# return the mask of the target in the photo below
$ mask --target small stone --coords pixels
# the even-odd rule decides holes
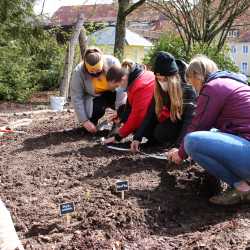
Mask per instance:
[[[39,238],[41,240],[44,242],[50,242],[51,240],[51,238],[47,236],[40,235]]]

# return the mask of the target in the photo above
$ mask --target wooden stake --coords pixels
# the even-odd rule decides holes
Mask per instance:
[[[75,26],[70,39],[65,57],[64,71],[63,75],[63,79],[60,85],[60,96],[62,96],[66,97],[66,100],[68,97],[69,87],[71,75],[73,70],[74,57],[75,53],[75,49],[79,36],[81,30],[84,23],[84,15],[82,14],[80,14],[78,18],[77,22]]]
[[[66,214],[66,225],[69,226],[71,221],[71,216],[68,214]]]
[[[84,27],[85,26],[83,26],[80,32],[79,37],[79,44],[81,55],[82,61],[84,58],[84,56],[87,45],[87,40],[86,31]]]
[[[125,192],[123,190],[121,193],[121,199],[124,200],[124,196]]]

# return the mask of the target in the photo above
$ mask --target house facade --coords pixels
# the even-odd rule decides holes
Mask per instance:
[[[72,27],[75,23],[80,13],[83,13],[85,17],[85,22],[103,23],[107,25],[115,25],[117,13],[117,4],[98,4],[96,5],[64,6],[58,9],[51,18],[50,25],[53,26]],[[159,38],[164,32],[169,31],[176,32],[174,26],[167,20],[165,16],[146,4],[144,4],[131,13],[127,18],[127,28],[136,33],[153,42],[158,40]],[[236,19],[231,29],[228,34],[227,42],[231,50],[231,55],[232,59],[239,68],[241,72],[249,76],[250,76],[250,23],[250,8],[246,12]],[[112,50],[109,46],[108,50]]]
[[[228,34],[228,39],[227,39],[231,54],[231,57],[234,62],[238,67],[241,73],[245,74],[246,76],[250,76],[250,30],[249,32],[250,26],[250,9],[248,9],[245,13],[238,18],[237,18]]]
[[[231,55],[232,59],[234,62],[239,68],[242,73],[248,76],[250,76],[250,31],[243,35],[247,38],[245,39],[241,39],[241,38],[229,41],[230,51],[231,49]]]
[[[147,52],[153,45],[152,43],[143,37],[132,31],[126,28],[125,36],[124,57],[125,59],[129,59],[136,62],[141,63],[142,63],[145,56]],[[113,50],[115,42],[115,26],[109,26],[95,32],[90,35],[88,39],[88,44],[91,45],[97,46],[102,49],[102,51],[106,54],[113,54]]]

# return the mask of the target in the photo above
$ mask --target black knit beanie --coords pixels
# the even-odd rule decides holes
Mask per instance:
[[[154,67],[154,72],[155,74],[158,73],[161,75],[165,76],[169,76],[173,75],[178,72],[178,68],[174,58],[170,53],[162,51],[161,51],[157,53],[155,62]]]

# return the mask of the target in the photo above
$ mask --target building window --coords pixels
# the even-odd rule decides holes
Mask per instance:
[[[242,73],[247,74],[248,72],[248,63],[246,62],[242,62],[242,63],[241,67]]]
[[[239,37],[240,33],[239,30],[230,30],[228,33],[228,37],[234,38]]]
[[[236,46],[231,46],[231,52],[232,54],[236,54],[237,51]]]
[[[243,54],[248,54],[248,46],[247,45],[243,45]]]

